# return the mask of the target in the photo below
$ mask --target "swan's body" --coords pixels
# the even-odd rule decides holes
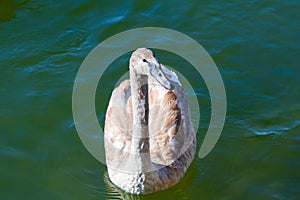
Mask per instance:
[[[193,159],[195,153],[196,141],[193,127],[191,121],[190,113],[184,92],[175,74],[160,64],[150,50],[142,48],[135,51],[130,58],[130,80],[123,81],[113,92],[107,109],[105,125],[105,146],[107,167],[110,180],[117,186],[126,191],[132,193],[149,193],[169,188],[177,183],[182,178]]]

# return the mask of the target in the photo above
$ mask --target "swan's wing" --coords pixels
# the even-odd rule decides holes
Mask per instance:
[[[184,154],[187,149],[191,146],[195,138],[194,130],[191,121],[190,113],[183,89],[179,83],[175,83],[175,90],[166,90],[154,80],[150,78],[149,87],[149,124],[150,146],[151,160],[155,163],[165,165],[170,165],[182,155]]]
[[[105,122],[105,127],[104,136],[105,140],[106,160],[108,165],[117,167],[123,162],[119,162],[123,159],[126,159],[127,153],[125,152],[130,152],[131,141],[132,129],[132,115],[131,100],[130,81],[125,79],[117,88],[115,88],[111,96],[111,98],[107,110]]]

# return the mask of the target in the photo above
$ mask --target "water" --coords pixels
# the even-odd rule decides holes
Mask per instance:
[[[0,61],[1,65],[0,110],[0,161],[0,199],[154,199],[300,199],[300,144],[300,77],[299,59],[300,51],[299,1],[233,1],[229,2],[189,1],[128,1],[124,2],[66,1],[17,1],[1,0],[0,5]],[[196,158],[183,181],[171,189],[143,197],[131,196],[118,190],[107,183],[106,168],[89,154],[81,142],[74,127],[71,108],[72,87],[76,73],[85,57],[95,46],[108,37],[125,30],[145,26],[165,27],[176,30],[188,35],[203,45],[213,58],[221,73],[225,84],[228,101],[228,111],[225,126],[220,139],[211,153],[203,159]],[[157,51],[157,55],[165,64],[185,71],[196,93],[201,109],[201,119],[198,135],[198,150],[208,126],[210,117],[210,101],[207,89],[200,75],[192,73],[190,65],[179,57],[170,53]],[[96,96],[97,114],[102,125],[110,92],[120,75],[125,72],[129,54],[121,57],[111,65],[105,76],[106,90],[99,89]]]

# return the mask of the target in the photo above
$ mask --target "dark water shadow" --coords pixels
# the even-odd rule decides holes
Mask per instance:
[[[8,22],[9,21],[15,18],[16,18],[16,13],[17,11],[22,9],[27,10],[36,10],[40,8],[42,6],[32,7],[25,7],[25,5],[32,1],[30,0],[17,1],[15,0],[1,0],[0,3],[0,23]]]

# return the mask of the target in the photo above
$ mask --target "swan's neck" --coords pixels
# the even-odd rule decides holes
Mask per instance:
[[[150,163],[149,146],[149,137],[148,122],[149,118],[148,114],[149,110],[148,99],[148,76],[142,75],[137,73],[133,70],[130,70],[130,79],[132,99],[133,123],[133,127],[131,149],[131,154],[134,158],[134,164],[135,164],[134,168],[139,172],[144,172],[148,168]]]

